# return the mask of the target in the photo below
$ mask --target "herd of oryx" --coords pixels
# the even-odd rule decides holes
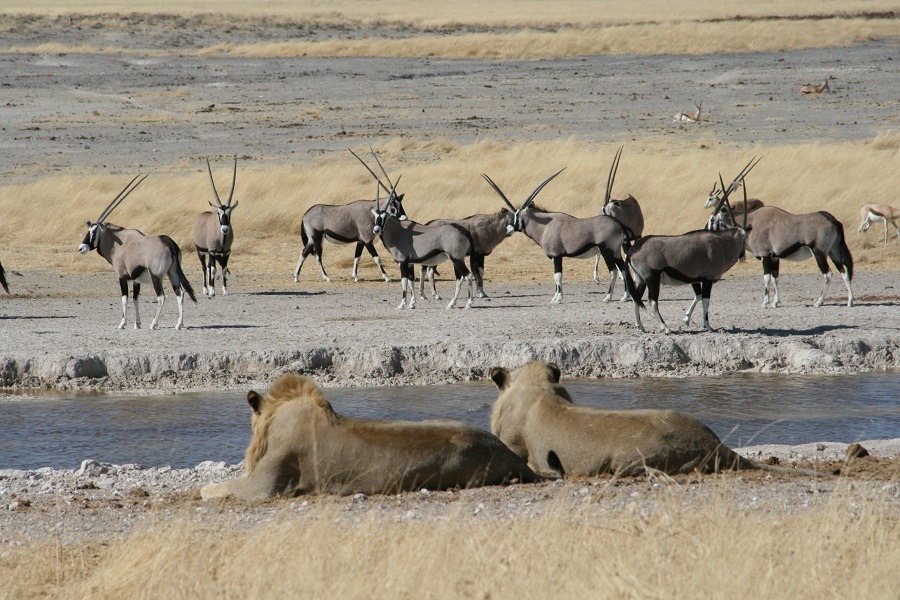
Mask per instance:
[[[350,150],[377,182],[375,200],[361,200],[340,205],[315,204],[303,215],[301,229],[303,247],[293,275],[296,283],[306,258],[313,253],[324,280],[330,281],[322,263],[322,241],[356,245],[352,276],[358,282],[358,265],[363,248],[368,251],[386,281],[390,280],[375,249],[374,239],[378,237],[400,267],[402,296],[399,308],[413,308],[416,301],[414,265],[419,265],[419,296],[425,297],[426,268],[430,276],[432,298],[440,299],[434,284],[435,266],[449,260],[453,266],[456,288],[448,309],[457,303],[463,284],[467,284],[467,309],[475,296],[484,297],[484,259],[506,238],[519,231],[533,240],[553,262],[555,290],[551,303],[562,302],[562,259],[596,257],[593,279],[598,280],[599,261],[602,257],[611,276],[604,302],[611,300],[617,278],[623,278],[626,292],[622,300],[633,299],[637,327],[644,332],[640,316],[644,291],[648,293],[650,308],[664,332],[671,332],[658,311],[660,285],[692,285],[695,296],[682,321],[687,325],[698,302],[702,302],[704,327],[711,332],[708,312],[711,288],[748,251],[762,262],[764,277],[763,305],[779,306],[778,277],[780,260],[799,261],[814,258],[825,282],[815,306],[823,304],[831,276],[829,257],[841,274],[848,293],[847,306],[852,306],[853,259],[846,243],[842,223],[825,211],[796,215],[747,197],[745,179],[760,160],[754,157],[726,187],[720,175],[704,205],[713,210],[704,229],[677,235],[644,235],[644,218],[636,198],[612,199],[613,186],[623,148],[619,149],[613,159],[601,208],[597,216],[582,218],[542,209],[534,203],[539,192],[563,171],[557,171],[542,181],[517,208],[487,173],[482,176],[505,204],[497,213],[419,223],[408,218],[397,190],[400,177],[393,181],[373,150],[380,175]],[[140,328],[139,297],[141,284],[152,284],[158,302],[151,329],[157,326],[164,301],[163,280],[168,277],[175,291],[179,312],[176,329],[182,328],[184,292],[196,303],[196,296],[181,267],[181,249],[168,235],[151,236],[106,222],[111,213],[147,178],[138,176],[131,180],[94,221],[87,221],[88,230],[78,250],[83,254],[95,249],[116,270],[122,295],[122,319],[118,328],[126,327],[129,281],[133,299],[135,328]],[[195,219],[193,237],[203,272],[203,295],[214,296],[218,264],[223,294],[227,294],[228,263],[234,238],[231,217],[239,202],[233,202],[238,164],[235,157],[230,191],[226,203],[220,200],[208,159],[207,168],[215,202]],[[865,204],[858,232],[866,231],[873,222],[883,222],[886,245],[889,225],[894,227],[900,239],[899,210],[886,205]],[[744,200],[732,203],[730,196],[741,187]],[[4,271],[0,264],[0,284],[8,292]]]

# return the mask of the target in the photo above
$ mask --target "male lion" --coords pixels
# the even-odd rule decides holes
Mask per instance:
[[[348,418],[337,414],[312,380],[288,373],[280,377],[265,395],[250,390],[247,397],[252,411],[252,438],[246,453],[244,475],[228,482],[202,487],[201,495],[203,499],[231,496],[246,500],[313,492],[378,494],[420,489],[440,489],[502,484],[516,478],[525,483],[542,479],[491,433],[456,421],[407,422]]]
[[[490,376],[501,392],[492,410],[491,431],[537,471],[589,476],[605,473],[620,475],[634,475],[650,471],[660,471],[670,474],[698,471],[709,472],[731,469],[762,469],[785,473],[814,475],[813,471],[780,468],[762,464],[743,458],[724,445],[708,427],[695,419],[669,410],[604,410],[592,407],[576,406],[563,386],[559,385],[560,371],[557,365],[532,361],[511,373],[503,368],[492,368]]]

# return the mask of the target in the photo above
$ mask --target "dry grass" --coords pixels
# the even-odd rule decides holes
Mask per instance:
[[[0,30],[17,33],[48,25],[40,19],[74,14],[79,20],[62,24],[87,29],[131,31],[136,28],[168,38],[167,32],[193,27],[198,31],[267,29],[282,32],[273,43],[215,44],[199,52],[227,52],[251,57],[346,56],[482,58],[539,58],[593,54],[684,54],[785,50],[816,47],[841,47],[872,39],[898,36],[896,3],[881,1],[846,0],[824,3],[812,0],[747,3],[731,0],[621,2],[577,0],[555,2],[502,0],[486,4],[466,1],[438,3],[423,11],[416,0],[311,2],[216,2],[214,15],[208,3],[158,0],[137,6],[124,1],[65,3],[44,1],[19,3],[14,0],[0,19]],[[5,52],[30,52],[167,53],[173,49],[151,43],[149,48],[93,45],[66,46],[55,43],[4,47]],[[325,39],[295,41],[289,31],[318,28],[337,30]]]
[[[900,520],[895,509],[880,500],[866,500],[853,492],[838,492],[821,507],[788,515],[736,509],[727,482],[712,485],[711,500],[696,505],[676,497],[652,503],[650,510],[603,512],[589,503],[577,508],[551,505],[539,515],[498,522],[471,515],[471,507],[448,507],[445,517],[397,521],[380,516],[374,506],[355,523],[339,508],[309,509],[300,515],[287,509],[272,523],[247,531],[201,529],[188,513],[104,547],[95,544],[79,545],[33,544],[14,549],[0,558],[0,572],[5,584],[0,596],[21,599],[42,597],[79,598],[266,598],[270,597],[405,598],[688,598],[721,597],[758,598],[895,598],[900,552]]]
[[[708,213],[701,207],[719,169],[725,178],[737,172],[754,154],[766,156],[747,181],[749,194],[796,213],[827,210],[841,220],[857,265],[863,269],[894,269],[900,256],[900,243],[883,247],[879,235],[856,235],[860,205],[879,199],[887,201],[900,150],[885,142],[893,134],[884,134],[872,142],[735,149],[706,140],[684,149],[641,141],[627,145],[615,186],[616,197],[631,193],[643,204],[647,233],[674,234],[702,227]],[[521,202],[545,176],[564,166],[568,169],[542,192],[537,201],[546,208],[585,217],[597,213],[614,146],[569,140],[508,146],[492,141],[463,146],[447,142],[391,141],[377,148],[392,173],[404,175],[399,189],[407,194],[406,207],[412,219],[420,221],[499,210],[501,202],[479,176],[488,172],[514,202]],[[309,167],[240,164],[235,198],[241,202],[233,217],[237,234],[232,265],[237,273],[291,274],[300,249],[299,231],[302,214],[314,203],[340,203],[375,196],[371,178],[348,153],[339,153]],[[74,252],[85,231],[84,220],[95,219],[130,177],[124,173],[115,175],[50,176],[31,183],[0,186],[0,237],[5,245],[3,261],[7,268],[51,270],[70,273],[109,270],[108,264],[94,256],[83,257]],[[167,233],[188,253],[192,252],[192,223],[212,198],[204,164],[198,159],[154,174],[112,215],[111,222],[137,228],[148,234]],[[520,281],[547,277],[547,260],[530,240],[518,234],[499,247],[489,261],[489,275],[496,280]],[[352,260],[352,248],[326,245],[325,264],[342,280]],[[231,182],[224,158],[216,172],[222,186]],[[317,269],[310,263],[302,275],[307,282],[320,281]],[[583,261],[566,261],[583,278],[587,267]],[[813,261],[789,266],[789,271],[814,269]],[[741,268],[754,272],[759,268],[754,261]],[[46,219],[47,214],[63,215],[60,219]]]
[[[201,52],[221,52],[250,57],[410,57],[540,59],[565,56],[613,54],[697,54],[736,52],[761,52],[822,47],[841,47],[897,34],[898,22],[894,19],[851,19],[822,21],[746,22],[739,21],[719,22],[646,23],[596,27],[567,27],[552,31],[525,30],[513,33],[484,33],[443,36],[419,36],[400,39],[371,38],[350,40],[340,39],[317,42],[297,41],[240,45],[217,44]]]

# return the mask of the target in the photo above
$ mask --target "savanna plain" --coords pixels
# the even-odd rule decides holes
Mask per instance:
[[[900,240],[882,240],[881,224],[857,236],[862,203],[895,204],[900,153],[900,20],[894,3],[873,1],[697,2],[445,2],[427,9],[412,0],[311,2],[147,2],[11,2],[0,17],[0,215],[0,255],[12,294],[0,296],[0,383],[18,394],[40,395],[51,390],[263,389],[282,371],[304,371],[325,386],[436,383],[484,377],[488,369],[536,359],[557,361],[566,376],[714,375],[737,370],[828,373],[897,368]],[[269,597],[277,594],[354,597],[895,597],[900,578],[900,444],[889,439],[865,443],[872,456],[848,460],[841,445],[742,448],[752,458],[817,469],[818,477],[743,472],[712,476],[577,479],[497,488],[365,497],[313,496],[256,503],[200,500],[199,486],[239,475],[240,466],[211,464],[193,469],[98,467],[2,473],[0,481],[0,597]],[[487,172],[516,204],[549,174],[567,168],[537,199],[543,207],[585,217],[598,213],[613,153],[625,146],[612,196],[639,198],[649,234],[675,234],[702,227],[708,215],[702,204],[720,171],[727,182],[755,155],[763,158],[747,179],[748,194],[795,213],[827,210],[841,221],[854,258],[856,306],[849,308],[838,276],[822,308],[811,307],[822,285],[813,261],[781,266],[782,307],[763,309],[760,263],[740,263],[712,290],[711,319],[717,333],[704,333],[697,322],[671,335],[637,333],[630,303],[601,303],[607,282],[591,282],[592,261],[565,261],[563,303],[552,307],[552,264],[531,241],[516,233],[486,259],[486,297],[467,310],[443,310],[453,282],[446,265],[437,283],[444,299],[398,313],[398,271],[385,250],[375,243],[394,281],[386,284],[364,252],[358,284],[351,281],[352,248],[325,244],[323,264],[334,282],[324,283],[311,257],[294,283],[301,217],[310,205],[373,197],[373,181],[346,150],[378,152],[416,221],[497,211],[502,204],[480,175]],[[233,156],[238,163],[229,295],[185,303],[186,330],[176,331],[171,290],[157,331],[115,330],[121,315],[117,282],[105,260],[76,252],[86,227],[135,173],[151,175],[110,217],[111,222],[171,236],[182,247],[185,274],[199,292],[200,272],[191,237],[192,220],[212,199],[204,158],[209,156],[221,195],[228,194]],[[690,290],[663,288],[661,312],[673,326],[690,300]],[[700,123],[674,123],[671,115],[693,109],[704,106]],[[801,96],[800,85],[829,81],[828,92]],[[148,323],[156,303],[145,289],[141,314]]]

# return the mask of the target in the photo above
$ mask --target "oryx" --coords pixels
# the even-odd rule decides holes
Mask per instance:
[[[611,274],[617,266],[623,266],[620,252],[626,236],[623,226],[613,218],[603,215],[585,218],[578,218],[564,213],[547,211],[533,204],[535,197],[550,181],[562,172],[562,169],[543,181],[516,210],[502,191],[486,174],[481,175],[514,213],[514,228],[536,242],[548,257],[553,260],[556,291],[550,303],[557,304],[562,301],[562,258],[590,258],[600,254],[604,259]],[[611,275],[608,293],[603,302],[609,301],[614,290],[615,277]]]
[[[222,203],[218,194],[208,158],[206,160],[210,181],[216,204],[208,202],[215,212],[207,211],[201,213],[194,222],[193,237],[203,273],[203,293],[211,297],[215,296],[216,262],[222,267],[222,294],[227,296],[227,266],[234,237],[234,231],[231,222],[232,211],[238,206],[239,202],[232,202],[235,189],[237,158],[235,154],[234,161],[233,178],[227,204]]]
[[[626,238],[622,250],[627,251],[631,243],[642,236],[644,225],[644,219],[641,208],[637,200],[630,194],[620,200],[611,198],[614,181],[623,147],[620,147],[611,166],[603,205],[599,214],[605,215],[618,221],[624,227]],[[592,280],[599,283],[599,270],[600,254],[596,257]],[[627,300],[627,291],[622,300]]]
[[[359,200],[342,205],[317,204],[308,209],[302,219],[301,239],[304,246],[299,258],[294,274],[294,283],[298,282],[300,271],[305,260],[310,253],[314,253],[323,278],[327,282],[331,281],[324,269],[321,257],[323,240],[339,244],[356,244],[352,273],[353,281],[358,282],[358,267],[363,248],[367,250],[387,283],[391,281],[382,264],[373,243],[376,237],[373,233],[374,220],[371,210],[372,200]],[[403,195],[392,192],[387,201],[387,210],[403,221],[407,218],[402,205]],[[379,180],[378,185],[383,185]]]
[[[695,102],[693,102],[697,112],[692,113],[686,113],[684,112],[674,114],[673,122],[688,122],[692,123],[701,121],[702,100],[699,105]]]
[[[148,237],[138,230],[124,228],[104,221],[111,213],[147,176],[138,180],[139,175],[134,178],[107,206],[95,222],[87,221],[88,231],[78,249],[82,254],[95,250],[112,265],[119,279],[122,296],[122,306],[123,316],[118,328],[125,327],[128,296],[128,281],[131,281],[135,314],[135,330],[140,328],[138,300],[141,283],[152,283],[157,299],[157,310],[150,329],[156,328],[165,298],[163,290],[163,279],[168,277],[176,293],[179,315],[175,328],[181,329],[183,322],[183,306],[184,290],[196,302],[194,292],[181,268],[181,250],[171,238],[164,235]]]
[[[826,211],[796,215],[775,207],[765,206],[743,214],[753,231],[746,238],[746,246],[754,256],[762,261],[765,289],[762,307],[769,305],[769,288],[773,288],[774,296],[773,307],[779,306],[780,300],[777,284],[780,260],[801,261],[814,257],[824,278],[822,293],[813,306],[819,307],[823,304],[832,273],[826,259],[830,258],[842,275],[848,294],[847,306],[852,306],[853,296],[851,284],[853,273],[853,259],[845,240],[843,225],[832,215]],[[732,227],[735,217],[719,210],[710,219],[711,227]]]
[[[660,285],[692,285],[695,296],[684,317],[684,325],[689,324],[692,313],[698,301],[702,298],[704,328],[710,332],[714,331],[709,323],[708,311],[712,286],[744,255],[745,239],[750,226],[746,225],[717,230],[704,229],[673,236],[647,236],[637,240],[627,254],[625,260],[625,280],[626,288],[633,299],[636,323],[639,330],[644,331],[640,317],[640,309],[644,307],[641,298],[646,286],[652,311],[665,333],[672,333],[659,314],[658,303]],[[728,207],[728,192],[726,191],[716,208]]]
[[[514,213],[505,207],[495,213],[474,215],[461,219],[438,219],[427,222],[426,226],[453,224],[460,226],[467,230],[473,240],[473,248],[470,257],[470,267],[476,283],[476,296],[480,298],[487,298],[483,288],[484,259],[505,239],[514,233]],[[432,296],[436,301],[440,299],[434,284],[434,268],[427,268],[431,279]],[[426,266],[420,264],[420,295],[425,299],[424,288],[424,278]]]
[[[388,212],[380,203],[380,187],[376,194],[373,234],[380,235],[384,245],[392,255],[400,267],[402,296],[398,309],[402,309],[406,304],[407,286],[410,292],[409,309],[414,308],[415,303],[414,276],[413,265],[417,264],[433,267],[449,259],[453,264],[456,281],[456,289],[453,297],[446,308],[450,309],[456,304],[463,280],[467,282],[467,302],[464,308],[471,308],[473,297],[471,273],[465,264],[465,257],[471,255],[473,251],[472,237],[465,228],[454,223],[433,226],[423,225],[410,220],[403,221]],[[393,193],[393,186],[389,194]]]
[[[5,275],[5,271],[3,268],[2,263],[0,263],[0,284],[6,293],[10,294],[7,281]]]
[[[857,234],[868,230],[872,222],[884,222],[884,244],[887,245],[888,233],[888,224],[892,225],[897,231],[897,238],[900,239],[900,228],[897,224],[897,221],[900,216],[900,210],[884,204],[864,204],[861,209],[862,221],[858,229]]]

